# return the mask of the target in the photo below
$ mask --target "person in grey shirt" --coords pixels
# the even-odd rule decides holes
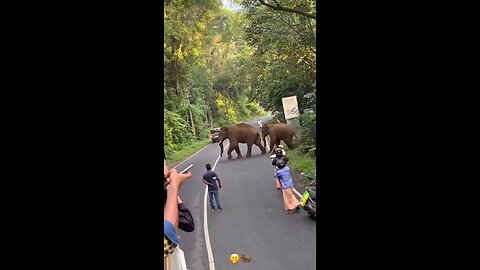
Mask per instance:
[[[203,178],[203,183],[207,185],[208,185],[209,202],[210,202],[211,207],[212,211],[215,211],[215,207],[214,202],[215,201],[219,211],[223,209],[221,206],[219,198],[218,189],[222,187],[220,180],[220,179],[216,173],[212,170],[211,164],[207,163],[206,166],[207,172],[204,173]],[[218,187],[217,184],[217,180],[218,182]]]

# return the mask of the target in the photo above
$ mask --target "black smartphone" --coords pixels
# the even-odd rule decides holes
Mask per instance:
[[[187,172],[195,165],[192,164],[187,167],[187,168],[180,172],[180,174],[182,174]]]

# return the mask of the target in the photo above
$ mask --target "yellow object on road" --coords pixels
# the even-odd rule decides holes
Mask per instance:
[[[230,259],[233,264],[234,264],[238,263],[240,259],[239,255],[234,253],[235,254],[231,254]]]

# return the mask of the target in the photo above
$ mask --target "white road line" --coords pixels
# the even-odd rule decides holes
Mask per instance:
[[[207,251],[209,263],[209,269],[211,270],[215,270],[214,259],[210,241],[208,227],[207,208],[207,204],[208,186],[205,187],[204,204],[204,232]],[[215,170],[215,168],[219,160],[220,156],[221,155],[219,155],[212,169],[213,170]],[[228,147],[230,143],[228,143],[224,148],[224,152],[226,147]]]
[[[215,268],[213,254],[210,241],[208,229],[207,210],[207,200],[208,190],[207,186],[205,190],[204,201],[204,231],[205,239],[207,250],[208,259],[209,263],[209,269],[211,270],[215,270]]]

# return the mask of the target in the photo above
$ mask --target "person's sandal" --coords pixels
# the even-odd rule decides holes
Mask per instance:
[[[284,212],[287,214],[291,214],[295,213],[291,210],[289,210]]]

